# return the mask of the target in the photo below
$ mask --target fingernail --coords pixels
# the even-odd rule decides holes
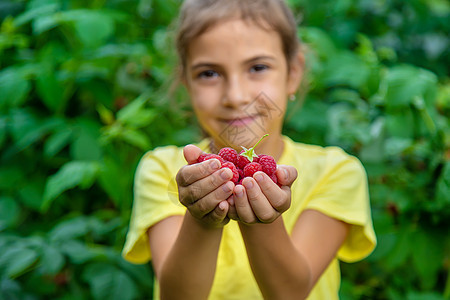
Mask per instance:
[[[257,174],[256,174],[254,178],[255,178],[256,181],[261,182],[264,180],[264,176],[263,176],[259,173]]]
[[[233,206],[235,202],[234,199],[234,197],[232,196],[228,198],[228,202],[230,206]]]
[[[210,166],[212,170],[216,170],[220,168],[221,166],[218,160],[214,159],[212,159],[210,163]]]
[[[285,180],[289,179],[288,178],[288,175],[287,170],[283,168],[282,171],[283,169],[284,179]]]
[[[239,188],[237,188],[236,193],[235,191],[236,196],[240,198],[241,197],[243,196],[243,188],[241,187]]]
[[[224,185],[222,187],[224,192],[228,193],[229,192],[232,190],[232,184],[230,181],[228,182]]]
[[[224,168],[222,172],[220,174],[221,178],[225,180],[228,180],[230,178],[228,168]]]
[[[253,182],[251,180],[247,180],[249,181],[246,181],[245,185],[246,189],[250,189],[253,188]]]
[[[219,203],[219,209],[223,211],[224,209],[225,211],[226,205],[225,201],[223,201]]]

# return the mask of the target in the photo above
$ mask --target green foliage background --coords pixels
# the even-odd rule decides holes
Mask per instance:
[[[0,8],[0,299],[149,299],[152,289],[152,272],[149,266],[128,264],[120,256],[130,216],[133,174],[139,158],[144,152],[157,146],[171,144],[182,145],[200,140],[201,133],[195,124],[183,90],[169,94],[175,62],[171,40],[171,25],[180,3],[174,0],[93,0],[35,0],[27,1],[1,0]],[[308,78],[306,101],[294,104],[286,119],[285,133],[297,141],[325,145],[337,145],[360,158],[368,171],[373,217],[379,245],[369,258],[355,264],[342,264],[342,299],[450,299],[450,169],[449,130],[450,100],[449,62],[450,4],[445,0],[336,0],[332,1],[290,0],[290,4],[302,22],[299,34],[307,48]]]

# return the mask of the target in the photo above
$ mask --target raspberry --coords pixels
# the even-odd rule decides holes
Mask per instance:
[[[204,161],[212,159],[218,159],[221,163],[222,165],[225,161],[224,160],[221,156],[214,154],[209,154],[204,160]]]
[[[245,166],[250,163],[249,159],[247,157],[240,155],[241,154],[245,151],[243,149],[239,154],[237,157],[237,159],[236,166],[241,169],[244,169]]]
[[[212,154],[208,153],[203,153],[198,157],[197,162],[200,163],[202,162],[210,155]]]
[[[232,163],[236,165],[237,161],[237,158],[238,154],[236,150],[232,148],[227,147],[220,149],[220,150],[218,154],[220,156],[226,161],[232,162]]]
[[[237,168],[239,169],[237,169],[239,174],[239,178],[242,179],[245,177],[244,174],[244,173],[243,169]]]
[[[261,171],[262,169],[260,164],[255,162],[253,162],[248,164],[247,164],[244,169],[244,173],[245,177],[252,177],[254,173],[258,172],[256,171]]]
[[[273,173],[273,174],[268,176],[271,178],[274,183],[278,184],[278,182],[277,177],[275,173]]]
[[[268,155],[260,155],[259,164],[261,165],[262,169],[263,172],[270,176],[272,174],[276,171],[276,167],[277,167],[276,163],[273,157]]]
[[[235,165],[231,162],[226,162],[222,163],[222,168],[228,168],[233,172],[233,176],[230,180],[234,183],[236,184],[239,180],[239,174],[238,170]]]

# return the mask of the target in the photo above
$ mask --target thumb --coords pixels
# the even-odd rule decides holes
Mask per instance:
[[[286,186],[291,186],[296,179],[298,175],[297,171],[294,167],[287,165],[279,165],[277,168],[276,173],[278,181],[281,185]]]
[[[201,149],[194,145],[190,144],[188,145],[186,145],[183,150],[183,154],[188,164],[192,164],[196,163],[198,158],[203,152]]]

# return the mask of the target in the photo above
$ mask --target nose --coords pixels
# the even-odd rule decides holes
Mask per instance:
[[[250,101],[250,99],[248,91],[248,87],[245,81],[239,76],[233,76],[228,78],[223,95],[222,102],[224,106],[236,108],[248,104]]]

